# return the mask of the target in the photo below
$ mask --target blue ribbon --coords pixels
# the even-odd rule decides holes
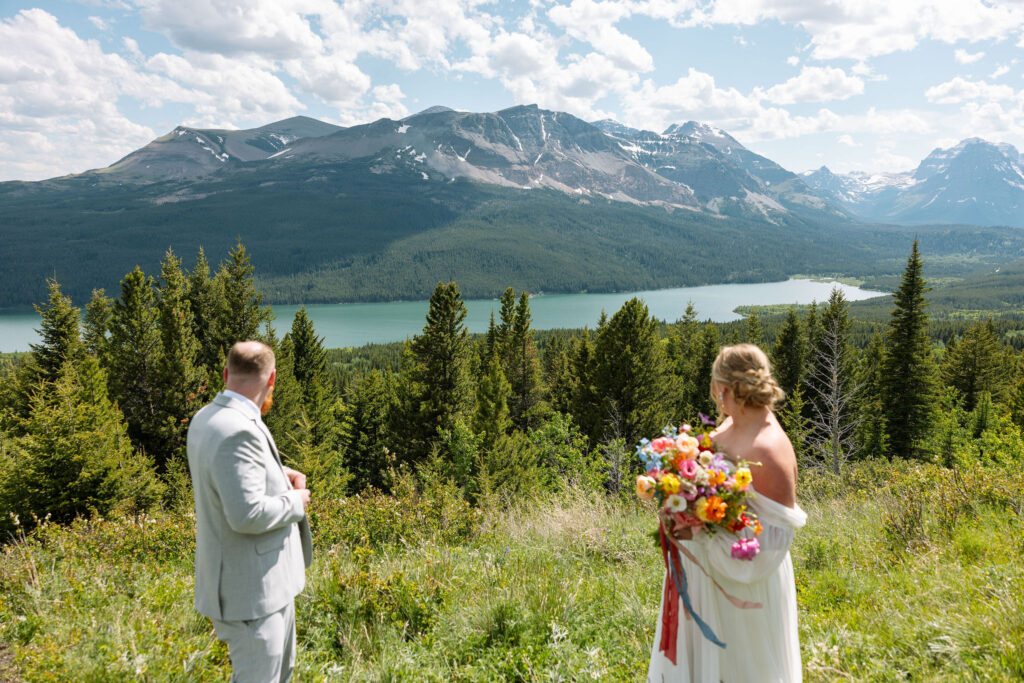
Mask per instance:
[[[688,593],[688,583],[686,577],[685,570],[680,566],[677,573],[675,563],[670,553],[669,560],[669,570],[677,590],[681,597],[684,605],[687,611],[692,617],[706,639],[723,649],[727,648],[726,644],[719,639],[714,632],[695,612],[692,607],[690,597]],[[681,566],[681,557],[679,560]]]

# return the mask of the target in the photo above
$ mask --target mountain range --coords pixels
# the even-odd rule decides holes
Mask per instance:
[[[948,149],[937,148],[922,161],[915,170],[902,173],[862,173],[834,174],[826,167],[802,174],[802,179],[822,197],[864,220],[905,224],[948,223],[1024,226],[1024,160],[1013,145],[991,143],[979,138],[969,138]]]
[[[78,301],[99,285],[112,290],[120,276],[136,264],[153,273],[168,246],[187,258],[201,246],[216,260],[240,238],[254,255],[261,284],[271,300],[294,302],[425,298],[439,279],[455,278],[468,296],[493,296],[509,285],[534,291],[603,291],[784,278],[793,273],[841,274],[886,280],[898,272],[914,231],[868,224],[863,218],[891,223],[924,221],[909,198],[941,189],[947,205],[983,169],[989,176],[974,188],[978,206],[992,206],[1011,216],[1017,205],[983,190],[1003,190],[992,178],[1020,172],[1013,148],[971,141],[927,158],[912,177],[852,186],[850,177],[820,171],[802,177],[749,150],[724,131],[691,120],[658,133],[630,128],[614,121],[592,122],[530,105],[481,114],[434,107],[399,120],[386,119],[347,128],[299,116],[249,130],[215,130],[180,126],[106,168],[42,182],[0,182],[0,306],[22,306],[45,297],[44,278],[55,274]],[[971,255],[944,263],[946,276],[1024,254],[1024,236],[1015,230],[958,226],[929,228],[924,253]],[[984,225],[1024,223],[993,218]],[[950,223],[949,211],[931,222]]]

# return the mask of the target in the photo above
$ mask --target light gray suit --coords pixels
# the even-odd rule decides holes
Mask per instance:
[[[305,585],[305,569],[311,562],[311,535],[299,492],[294,492],[283,470],[275,442],[253,403],[221,392],[195,415],[188,430],[187,451],[193,486],[196,519],[195,608],[213,620],[220,636],[228,641],[237,680],[240,667],[234,653],[253,648],[236,646],[231,638],[221,634],[233,625],[255,637],[256,621],[292,608],[293,600]],[[293,641],[291,652],[284,655],[294,660]],[[290,636],[294,640],[294,612]]]

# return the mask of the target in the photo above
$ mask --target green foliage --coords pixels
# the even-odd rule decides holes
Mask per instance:
[[[22,434],[6,441],[0,488],[0,508],[19,516],[23,525],[31,526],[33,518],[48,518],[62,524],[91,511],[106,514],[119,510],[146,511],[159,500],[163,488],[155,476],[150,460],[133,452],[121,414],[108,398],[105,374],[94,359],[86,358],[77,364],[67,361],[54,382],[43,382],[32,395],[30,416],[22,424]],[[2,519],[0,523],[8,527],[12,519]]]
[[[631,443],[662,428],[668,420],[676,400],[672,392],[673,385],[668,380],[669,369],[663,345],[657,337],[657,322],[650,317],[646,305],[634,298],[624,304],[598,332],[594,349],[593,380],[597,401],[590,425],[584,425],[594,442],[617,438],[622,438]]]
[[[48,294],[48,304],[34,307],[41,318],[41,326],[38,331],[41,338],[41,344],[30,344],[36,369],[35,376],[36,381],[53,382],[57,380],[65,363],[70,362],[75,363],[81,361],[85,353],[80,336],[80,311],[71,305],[71,299],[63,294],[59,283],[54,279],[47,279]]]
[[[1006,371],[1009,359],[1004,352],[997,338],[992,320],[980,321],[969,327],[962,339],[953,345],[948,345],[940,370],[943,383],[958,390],[964,399],[966,410],[973,410],[982,393],[988,393],[995,402],[1002,402],[1008,395],[1010,375]]]
[[[499,437],[507,433],[511,425],[509,417],[508,400],[511,388],[504,375],[496,352],[489,359],[484,373],[477,386],[475,410],[472,423],[473,431],[482,437],[482,448],[492,448]]]
[[[778,334],[771,355],[774,375],[779,385],[788,396],[792,395],[797,388],[802,384],[806,368],[808,352],[807,342],[803,326],[794,308],[790,308],[786,316],[785,322]]]
[[[229,253],[228,258],[220,267],[213,283],[217,306],[215,310],[219,346],[226,352],[235,342],[256,339],[263,325],[272,320],[272,314],[269,308],[263,305],[263,293],[257,290],[253,279],[255,270],[250,257],[240,240]]]
[[[924,296],[928,289],[923,278],[921,257],[915,240],[900,287],[894,295],[894,306],[886,340],[886,352],[883,362],[882,395],[886,410],[886,426],[890,450],[896,457],[921,459],[928,456],[924,446],[935,408],[935,368],[927,332],[928,318],[924,310],[927,303]]]
[[[346,436],[343,446],[347,465],[354,477],[354,484],[358,490],[372,487],[386,492],[391,489],[392,470],[395,464],[395,457],[387,445],[389,441],[389,426],[393,411],[398,407],[393,375],[388,370],[383,373],[373,369],[352,390],[346,407],[345,418],[346,422],[345,431]]]

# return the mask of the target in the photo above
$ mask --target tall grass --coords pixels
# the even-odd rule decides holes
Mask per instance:
[[[477,510],[466,505],[451,487],[419,493],[407,488],[397,498],[371,493],[342,501],[318,501],[314,516],[319,549],[298,607],[300,647],[297,680],[416,681],[640,681],[645,677],[663,575],[660,556],[649,537],[654,515],[636,503],[581,492]],[[1024,674],[1024,564],[1020,563],[1024,485],[1011,471],[953,473],[936,467],[870,463],[851,467],[841,479],[811,474],[802,482],[801,503],[810,516],[794,547],[805,677],[810,681],[1019,680]],[[30,681],[227,680],[228,655],[207,621],[192,610],[192,520],[186,513],[166,513],[155,517],[78,521],[67,527],[47,524],[6,544],[0,555],[0,651],[13,655],[14,676]]]

